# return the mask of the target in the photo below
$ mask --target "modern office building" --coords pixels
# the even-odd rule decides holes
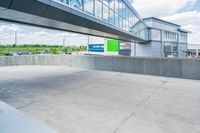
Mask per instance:
[[[131,49],[132,53],[130,54],[133,56],[145,56],[164,57],[186,57],[187,47],[188,43],[188,39],[187,39],[189,31],[188,31],[181,29],[181,26],[173,23],[162,20],[157,18],[152,17],[150,18],[146,18],[142,20],[146,23],[146,24],[148,27],[148,39],[147,43],[142,44],[138,44],[136,43],[131,45],[133,45]],[[138,31],[134,32],[139,35],[140,35],[140,32],[136,32]],[[139,23],[134,26],[140,25],[140,23]],[[133,27],[133,32],[135,29],[135,27]]]

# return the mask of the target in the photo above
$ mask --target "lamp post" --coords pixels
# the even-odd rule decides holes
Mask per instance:
[[[15,41],[14,46],[18,45],[17,44],[17,31],[15,31]]]
[[[64,34],[63,41],[63,47],[65,47],[65,36]]]

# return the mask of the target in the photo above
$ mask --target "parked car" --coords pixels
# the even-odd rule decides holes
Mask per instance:
[[[56,54],[61,55],[65,55],[65,53],[61,51],[60,51]]]
[[[38,55],[45,55],[50,54],[46,51],[40,51],[39,50]]]
[[[7,56],[14,56],[27,55],[32,55],[32,53],[30,52],[11,52],[4,54]]]
[[[32,53],[30,52],[23,52],[22,55],[32,55]]]
[[[16,52],[9,52],[4,55],[6,56],[16,56],[20,55]]]

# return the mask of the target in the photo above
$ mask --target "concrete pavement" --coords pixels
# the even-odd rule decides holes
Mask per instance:
[[[90,70],[78,69],[61,66],[14,66],[10,67],[0,67],[0,99],[24,113],[40,121],[57,130],[61,133],[147,133],[200,133],[200,80],[195,80],[179,79],[153,76],[149,76],[114,72],[110,72]]]

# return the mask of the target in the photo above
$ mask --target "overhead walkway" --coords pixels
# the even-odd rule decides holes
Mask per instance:
[[[39,26],[55,29],[74,32],[84,34],[92,35],[109,38],[117,39],[126,41],[145,42],[146,40],[142,35],[131,32],[131,27],[140,21],[142,21],[138,14],[128,2],[127,0],[115,2],[115,6],[118,5],[117,7],[111,7],[111,3],[106,4],[102,2],[98,3],[98,0],[92,2],[94,3],[89,3],[90,0],[69,0],[71,1],[63,0],[0,0],[0,20],[5,20],[7,21],[21,23],[30,25]],[[144,24],[138,28],[138,31],[144,30],[146,28]],[[96,5],[100,3],[100,8]],[[92,8],[92,10],[89,9]]]

